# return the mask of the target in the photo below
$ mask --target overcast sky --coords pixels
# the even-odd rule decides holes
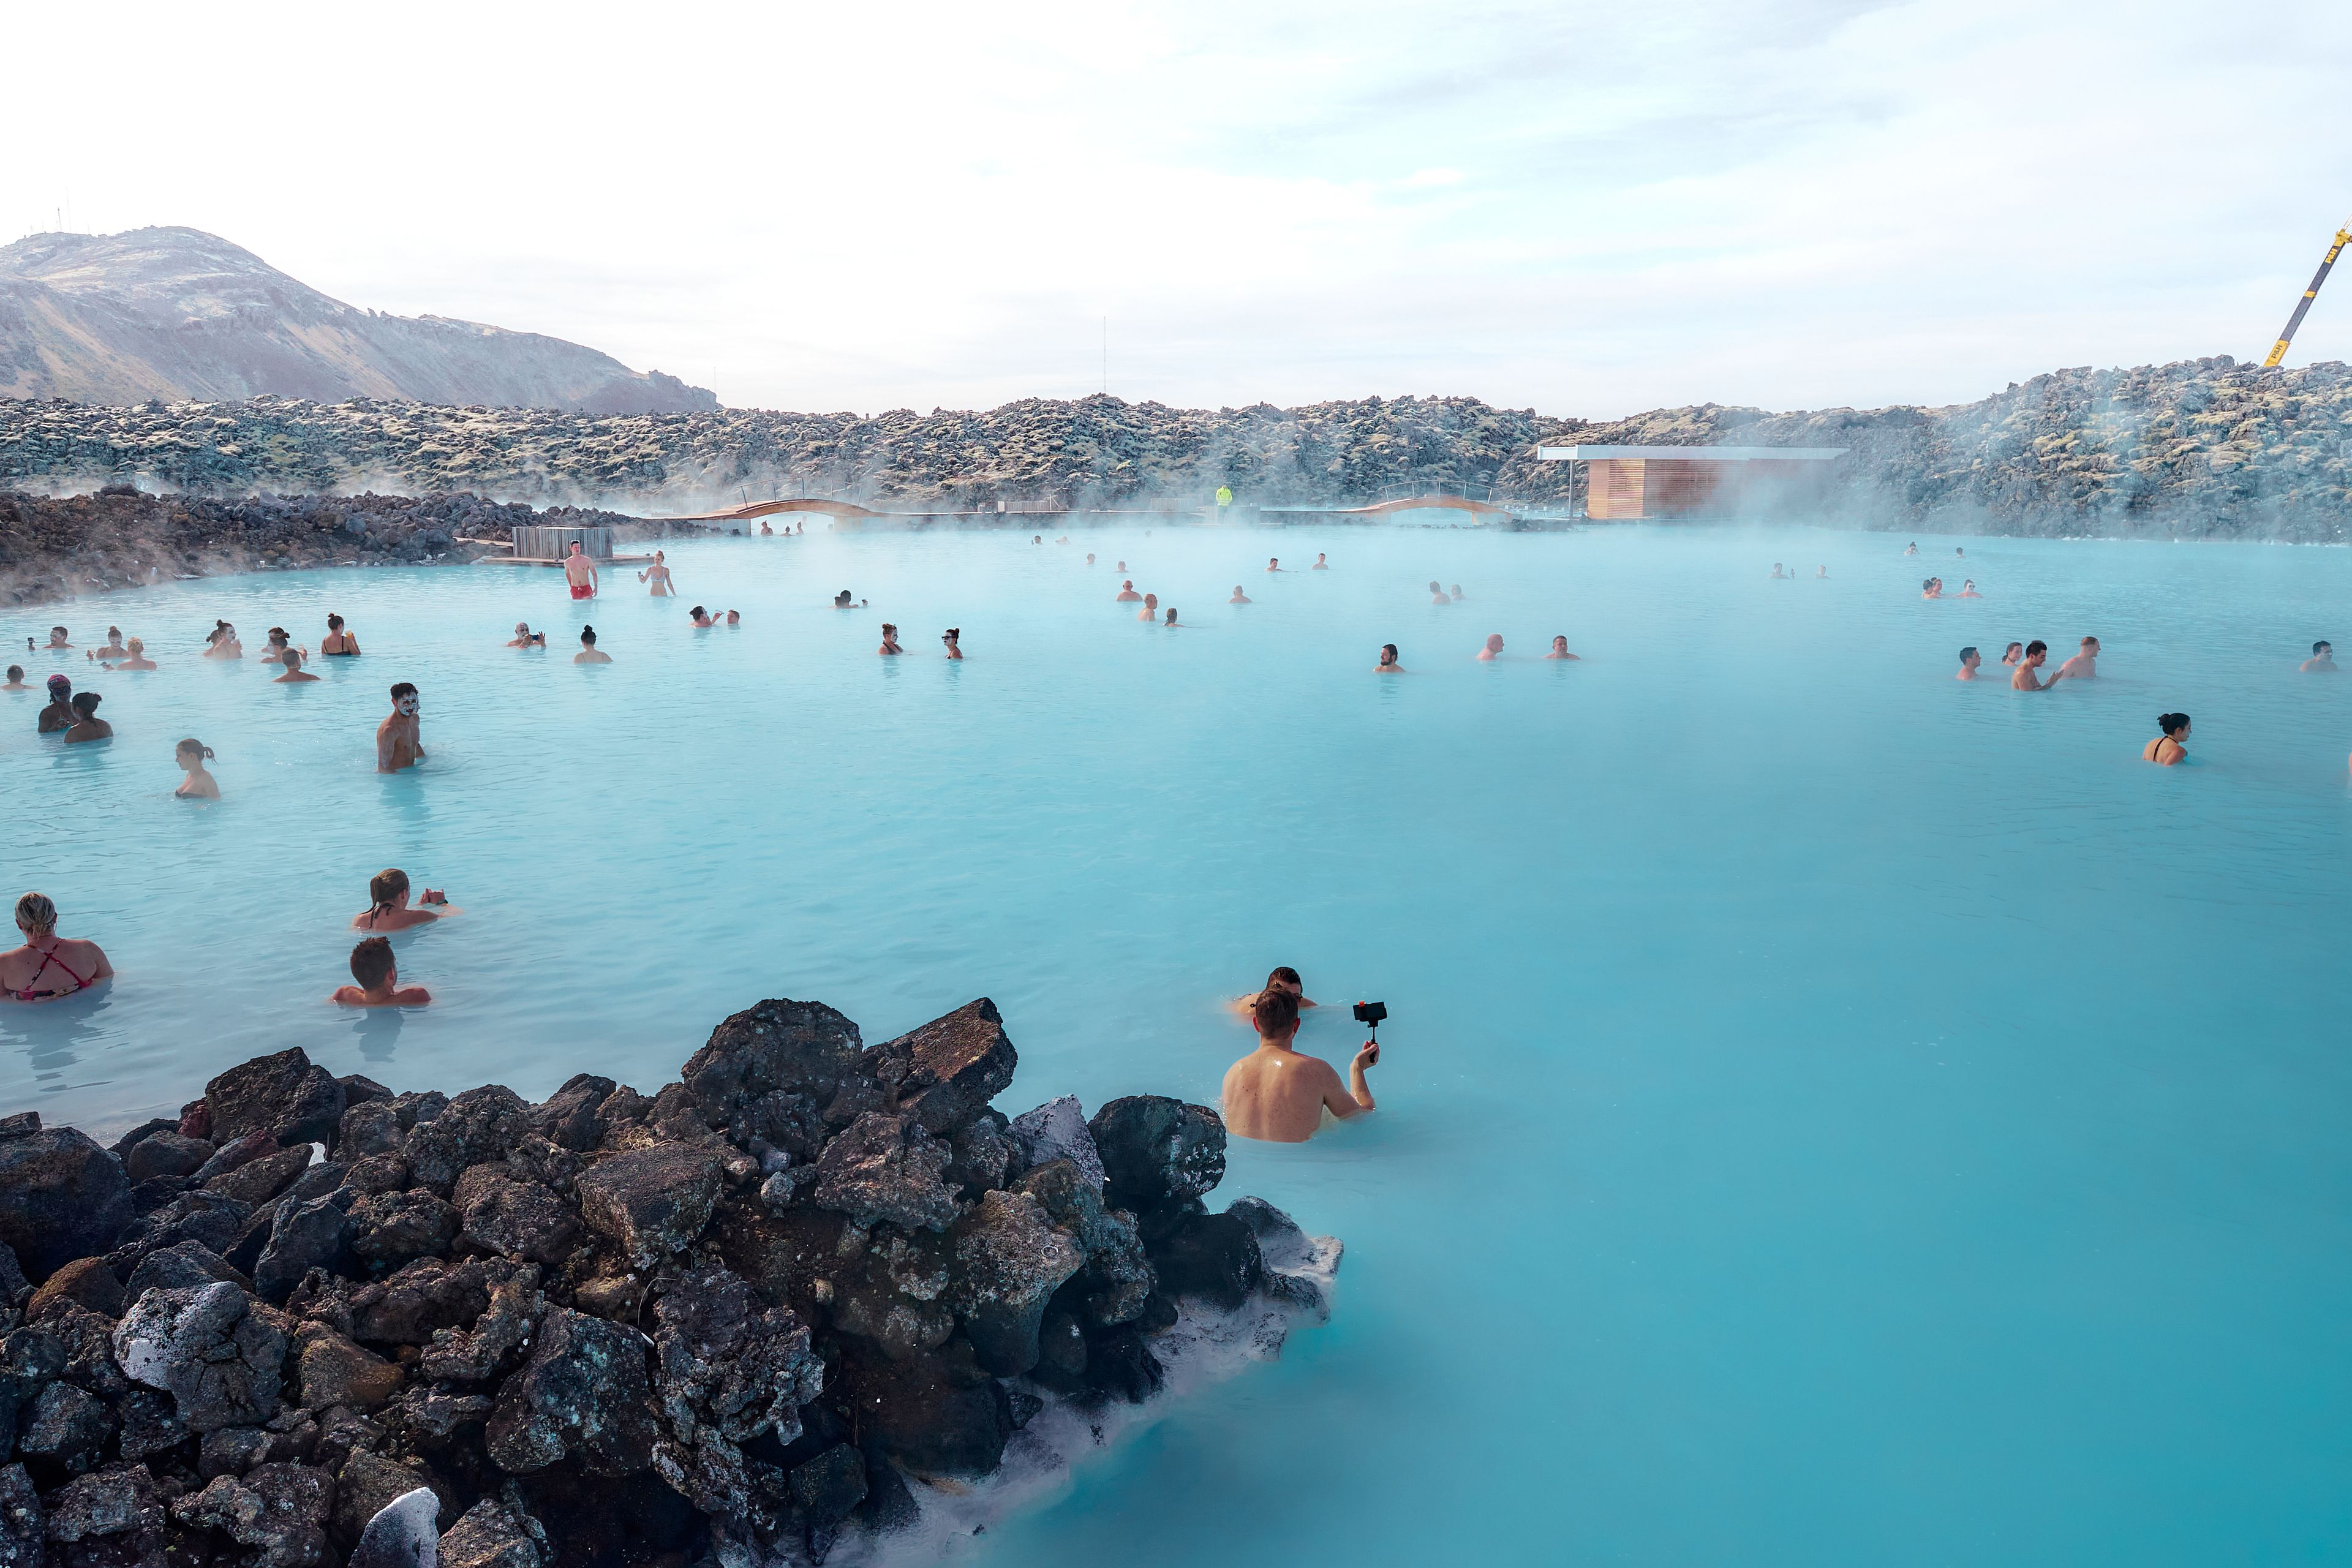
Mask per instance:
[[[10,16],[9,155],[0,163],[0,240],[58,226],[91,233],[176,223],[216,232],[347,302],[555,333],[715,388],[728,404],[863,411],[1086,395],[1104,385],[1122,396],[1198,405],[1444,392],[1592,417],[1703,400],[1786,407],[1967,401],[2051,367],[2263,353],[2352,202],[2352,144],[2340,121],[2352,68],[2352,5],[2153,0],[1654,0],[1601,5],[1084,3],[936,7],[725,4],[319,5],[22,5]],[[2299,335],[2295,359],[2352,358],[2352,263]]]

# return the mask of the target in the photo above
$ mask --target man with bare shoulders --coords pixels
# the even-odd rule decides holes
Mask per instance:
[[[575,540],[570,542],[563,567],[572,600],[585,600],[593,598],[597,592],[597,573],[593,561],[584,555],[582,542]]]
[[[1962,681],[1973,681],[1979,679],[1977,672],[1981,662],[1980,655],[1974,646],[1961,648],[1959,656],[1959,667],[1956,679]]]
[[[404,681],[390,687],[393,712],[381,722],[376,736],[379,773],[395,773],[421,763],[425,756],[421,745],[420,704],[415,685]]]
[[[1285,988],[1274,987],[1259,994],[1251,1016],[1260,1039],[1258,1048],[1229,1068],[1222,1090],[1223,1114],[1230,1133],[1260,1141],[1304,1142],[1318,1130],[1324,1110],[1343,1121],[1376,1109],[1365,1075],[1380,1060],[1377,1042],[1368,1040],[1351,1061],[1346,1084],[1328,1062],[1298,1053],[1293,1045],[1298,1026],[1298,997]]]
[[[2046,661],[2048,652],[2047,644],[2038,638],[2026,645],[2023,656],[2016,665],[2011,680],[2012,690],[2039,691],[2046,690],[2055,684],[2056,676],[2047,682],[2042,681],[2036,673]]]
[[[2336,672],[2338,668],[2332,658],[2332,643],[2323,640],[2315,643],[2312,647],[2312,657],[2299,665],[2299,672],[2308,673],[2322,672]]]
[[[1134,590],[1131,579],[1123,580],[1120,591],[1115,597],[1115,603],[1139,603],[1142,596]]]
[[[2089,679],[2096,677],[2095,662],[2100,651],[2099,640],[2094,636],[2081,638],[2080,651],[2064,662],[2052,678],[2052,683],[2063,679]]]

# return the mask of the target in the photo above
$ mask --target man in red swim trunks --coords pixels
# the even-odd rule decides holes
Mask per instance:
[[[592,599],[597,592],[597,574],[593,562],[584,555],[582,542],[575,540],[570,543],[563,568],[570,589],[570,597],[575,601]]]

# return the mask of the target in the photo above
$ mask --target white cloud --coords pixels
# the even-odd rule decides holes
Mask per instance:
[[[1784,406],[1965,399],[2052,366],[2263,352],[2352,202],[2352,153],[2328,131],[2352,58],[2352,12],[2309,3],[2227,9],[2185,4],[1668,0],[1648,6],[1251,6],[1213,2],[978,7],[407,5],[376,11],[301,5],[50,7],[11,23],[15,56],[52,68],[17,80],[0,226],[30,230],[68,198],[83,230],[181,222],[218,232],[353,303],[554,332],[717,387],[730,402],[860,410],[1083,394],[1099,385],[1105,314],[1114,392],[1192,404],[1443,391],[1593,416],[1704,398]],[[2352,278],[2312,313],[2297,357],[2352,357]]]

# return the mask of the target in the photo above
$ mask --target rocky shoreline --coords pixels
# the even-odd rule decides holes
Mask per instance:
[[[504,542],[514,526],[603,526],[629,541],[725,531],[698,524],[656,522],[597,510],[492,502],[468,493],[282,497],[268,495],[236,500],[146,494],[129,485],[110,485],[93,494],[55,499],[0,492],[0,603],[46,603],[121,587],[220,574],[323,566],[465,563],[499,551],[468,541],[481,537]]]
[[[1066,1098],[1009,1119],[989,1104],[1013,1080],[1015,1051],[986,998],[876,1047],[824,1004],[775,999],[731,1016],[656,1094],[582,1074],[536,1105],[495,1084],[451,1096],[331,1076],[298,1048],[228,1068],[174,1120],[149,1121],[109,1147],[28,1111],[0,1121],[0,1568],[337,1568],[756,1567],[905,1559],[975,1531],[1158,1395],[1276,1352],[1291,1323],[1324,1316],[1339,1248],[1252,1197],[1212,1215],[1202,1200],[1223,1177],[1225,1130],[1214,1111],[1159,1096],[1120,1098],[1087,1117]]]
[[[2221,355],[2154,367],[2056,370],[1968,405],[1780,412],[1712,405],[1660,409],[1610,422],[1550,416],[1464,397],[1377,398],[1200,411],[1097,395],[1076,401],[1023,400],[992,410],[812,414],[740,409],[613,416],[355,399],[332,405],[275,398],[119,408],[0,398],[0,487],[56,494],[119,481],[205,496],[386,488],[421,494],[464,490],[516,500],[682,513],[807,492],[900,508],[1200,506],[1222,485],[1245,505],[1350,505],[1408,489],[1478,485],[1539,501],[1573,500],[1569,465],[1537,460],[1539,443],[1846,447],[1814,520],[1861,528],[2008,534],[2340,542],[2352,537],[2352,368],[2332,361],[2272,372]]]

